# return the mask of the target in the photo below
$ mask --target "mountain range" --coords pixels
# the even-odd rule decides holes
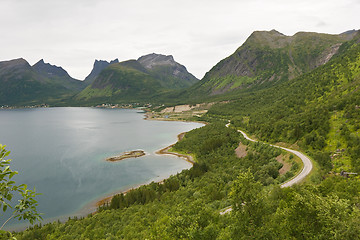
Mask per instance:
[[[0,105],[19,105],[24,104],[29,105],[55,101],[59,101],[64,98],[68,97],[69,95],[74,94],[81,84],[80,81],[77,81],[69,77],[63,69],[44,64],[44,62],[40,61],[32,67],[26,60],[21,58],[13,60],[0,62]],[[55,70],[53,75],[52,73],[51,70]]]
[[[143,56],[136,60],[130,60],[112,64],[107,67],[94,79],[93,83],[88,86],[75,97],[76,101],[90,102],[90,103],[107,101],[112,102],[128,102],[147,101],[155,96],[159,94],[178,89],[183,89],[189,87],[199,80],[188,72],[184,66],[176,62],[172,56],[167,56],[153,53],[148,55]]]
[[[115,103],[134,102],[153,102],[157,103],[166,102],[199,102],[208,99],[227,99],[231,95],[236,98],[239,92],[249,89],[265,89],[285,81],[292,80],[325,64],[338,54],[343,44],[353,39],[359,32],[354,30],[335,35],[309,32],[299,32],[292,36],[287,36],[275,30],[269,31],[255,31],[248,38],[233,54],[222,60],[206,73],[204,78],[200,81],[187,71],[186,67],[176,62],[173,57],[154,53],[143,56],[135,60],[120,61],[116,59],[109,62],[102,60],[95,60],[91,73],[82,81],[74,79],[62,68],[46,63],[42,59],[32,67],[23,59],[0,62],[0,83],[2,87],[0,91],[0,105],[17,105],[39,103],[49,103],[55,105],[90,105],[107,102]]]
[[[18,59],[0,62],[0,105],[32,105],[44,103],[55,105],[65,105],[77,103],[82,103],[91,99],[90,103],[99,100],[99,101],[118,100],[122,101],[143,99],[147,99],[151,96],[167,90],[187,88],[198,81],[192,74],[188,72],[184,66],[176,62],[172,56],[167,56],[154,53],[140,57],[138,60],[130,60],[119,63],[118,58],[109,62],[102,60],[95,60],[92,70],[88,76],[82,81],[72,78],[63,68],[47,63],[42,59],[32,66],[24,59]]]

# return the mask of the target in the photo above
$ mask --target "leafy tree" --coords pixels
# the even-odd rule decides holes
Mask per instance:
[[[255,181],[254,177],[249,169],[247,172],[242,172],[234,182],[230,194],[233,204],[232,206],[235,213],[236,219],[236,225],[234,226],[234,238],[238,238],[236,236],[244,235],[249,236],[255,238],[254,232],[255,234],[258,228],[263,224],[262,218],[264,214],[263,198],[262,187],[260,183]]]
[[[20,220],[28,220],[32,224],[36,221],[42,219],[36,208],[38,204],[34,197],[40,194],[35,193],[35,189],[30,191],[25,184],[17,185],[12,179],[18,172],[10,169],[10,165],[11,159],[4,159],[11,153],[5,149],[6,146],[0,144],[0,207],[3,212],[5,212],[9,209],[13,209],[12,215],[4,222],[0,228],[0,234],[8,234],[1,229],[13,218]],[[12,200],[15,193],[18,193],[20,197],[17,204],[14,207]]]

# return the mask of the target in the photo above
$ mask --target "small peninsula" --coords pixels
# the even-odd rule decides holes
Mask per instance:
[[[118,156],[117,156],[106,158],[106,161],[114,162],[123,160],[129,158],[135,158],[140,157],[146,155],[144,151],[142,150],[133,150],[135,151],[125,152]]]

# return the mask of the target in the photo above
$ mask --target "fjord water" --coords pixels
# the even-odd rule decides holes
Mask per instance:
[[[87,108],[39,108],[33,109],[0,110],[0,143],[7,146],[7,150],[12,150],[9,158],[13,159],[11,163],[11,168],[20,172],[14,178],[17,183],[26,183],[30,189],[35,187],[37,192],[42,193],[37,199],[39,204],[38,211],[44,213],[43,217],[45,221],[61,219],[78,214],[85,214],[90,211],[95,202],[103,197],[147,182],[159,180],[191,167],[191,164],[178,157],[156,155],[154,152],[177,141],[177,134],[202,126],[200,123],[153,121],[144,120],[144,113],[136,110]],[[118,162],[106,162],[104,158],[117,155],[121,152],[142,149],[148,154],[143,157],[123,160]],[[7,225],[7,229],[16,228],[17,220]],[[8,218],[4,215],[0,217],[1,223]]]

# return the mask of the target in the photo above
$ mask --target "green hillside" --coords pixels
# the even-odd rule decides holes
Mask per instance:
[[[112,64],[103,70],[93,83],[86,88],[76,96],[77,100],[86,102],[87,101],[94,102],[98,101],[100,103],[105,101],[114,103],[115,102],[130,102],[143,101],[150,98],[154,94],[162,90],[163,89],[161,85],[157,80],[147,73],[146,69],[143,67],[135,60],[131,60],[125,62]]]
[[[70,90],[63,85],[44,76],[35,71],[28,63],[25,59],[17,59],[15,60],[0,62],[0,106],[9,105],[33,105],[47,103],[47,104],[60,101],[62,99],[74,94],[74,91]]]
[[[98,103],[108,102],[112,103],[153,102],[161,103],[162,100],[168,100],[167,94],[177,90],[186,88],[199,81],[195,77],[188,72],[185,67],[174,61],[173,56],[168,56],[156,54],[150,54],[139,58],[138,60],[131,60],[119,63],[115,63],[110,65],[101,72],[94,82],[81,92],[74,98],[74,102],[78,102],[81,104],[90,105]]]
[[[204,77],[201,81],[188,90],[188,94],[193,98],[197,96],[216,95],[223,94],[234,90],[256,86],[264,88],[275,84],[280,81],[294,78],[326,63],[336,53],[342,43],[352,38],[354,34],[347,34],[333,35],[316,33],[302,32],[297,33],[293,36],[286,36],[274,30],[270,31],[256,31],[246,40],[244,44],[240,47],[230,56],[222,60],[211,69]]]
[[[296,143],[301,147],[310,151],[321,163],[327,170],[331,170],[333,164],[336,171],[347,170],[360,171],[359,148],[360,138],[359,134],[360,94],[359,90],[360,80],[360,47],[358,34],[353,41],[348,42],[341,46],[339,54],[326,64],[308,73],[266,89],[249,91],[238,95],[238,99],[226,104],[214,106],[208,113],[208,118],[231,118],[236,126],[247,130],[261,139],[273,142],[281,142]],[[333,162],[330,157],[333,156]]]
[[[184,89],[193,85],[198,82],[198,79],[188,72],[186,68],[182,65],[176,62],[171,55],[167,56],[153,53],[154,54],[150,54],[140,57],[137,61],[145,68],[146,68],[150,75],[157,79],[164,88],[171,89]]]
[[[282,175],[277,171],[282,165],[274,159],[287,154],[266,145],[250,143],[242,138],[234,129],[226,128],[223,123],[206,125],[188,133],[184,140],[175,145],[174,149],[181,152],[190,152],[197,158],[194,167],[166,180],[162,184],[152,183],[131,191],[124,195],[117,195],[110,204],[100,209],[98,213],[82,219],[75,218],[63,223],[56,222],[42,226],[37,226],[15,235],[19,239],[187,239],[333,239],[353,239],[360,232],[360,212],[357,205],[360,182],[352,178],[345,181],[341,176],[328,178],[319,185],[305,185],[289,188],[280,188],[277,184],[292,176],[293,171]],[[233,153],[240,140],[246,146],[247,155],[240,159]],[[233,210],[226,214],[220,214],[229,205],[233,205]],[[297,169],[295,162],[289,162],[293,165]],[[291,155],[286,158],[292,159]]]

